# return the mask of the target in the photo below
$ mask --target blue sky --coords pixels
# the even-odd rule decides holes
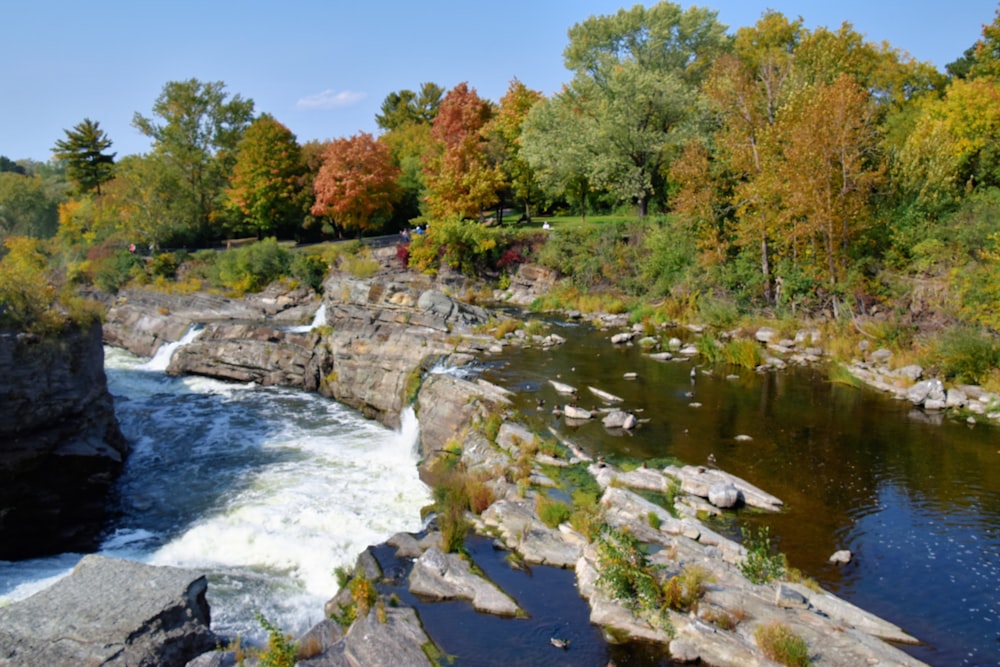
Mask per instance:
[[[430,81],[448,89],[465,80],[484,97],[498,101],[514,77],[549,96],[571,77],[561,61],[568,28],[592,15],[607,15],[636,3],[632,0],[420,0],[286,0],[280,3],[257,0],[176,0],[169,3],[111,0],[82,3],[66,0],[33,0],[4,3],[0,31],[5,54],[0,76],[0,154],[15,159],[49,160],[53,143],[86,117],[101,123],[119,156],[149,151],[149,141],[130,125],[135,112],[148,116],[166,82],[191,79],[225,82],[227,92],[254,100],[256,112],[268,112],[292,130],[301,142],[348,136],[361,131],[378,133],[374,118],[386,94]],[[753,24],[768,7],[804,20],[806,27],[837,27],[847,20],[870,41],[885,42],[943,70],[980,36],[982,25],[994,21],[997,0],[912,0],[906,3],[881,0],[711,0],[695,3],[679,0],[683,8],[695,4],[717,10],[719,20],[732,29]]]

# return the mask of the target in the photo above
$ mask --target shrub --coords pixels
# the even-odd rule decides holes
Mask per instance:
[[[786,625],[779,622],[773,622],[766,625],[761,625],[754,629],[754,638],[763,653],[769,658],[783,665],[791,667],[805,667],[811,664],[808,646],[804,640],[796,634]]]
[[[290,635],[284,633],[276,626],[268,621],[262,614],[258,613],[257,620],[268,634],[268,646],[258,654],[259,666],[264,667],[294,667],[297,655],[297,647]]]
[[[664,586],[664,595],[668,605],[672,609],[679,611],[687,611],[693,608],[705,592],[705,583],[712,580],[711,574],[703,567],[692,564],[686,564],[682,569],[680,574],[670,578]]]
[[[555,528],[560,524],[568,520],[572,513],[572,508],[567,504],[563,502],[551,499],[546,494],[539,494],[537,498],[537,511],[540,519],[550,528]]]
[[[216,260],[218,285],[240,292],[254,292],[262,289],[288,272],[291,260],[291,252],[280,246],[273,237],[246,246],[220,253]]]
[[[747,552],[745,557],[739,564],[739,568],[746,578],[753,583],[762,584],[778,579],[785,573],[786,564],[784,555],[772,552],[769,530],[768,526],[761,526],[755,531],[746,526],[741,526],[742,543]]]
[[[359,574],[350,580],[349,584],[349,588],[356,607],[358,616],[361,617],[366,616],[373,607],[377,598],[377,592],[372,582],[364,576]]]
[[[669,619],[665,596],[654,571],[636,538],[628,533],[606,526],[596,541],[599,573],[597,582],[612,598],[620,601],[635,612],[645,614],[650,622],[669,635],[673,635],[673,627]]]
[[[289,270],[292,276],[298,279],[303,283],[308,285],[317,292],[321,292],[323,282],[329,269],[328,265],[321,257],[300,252],[293,255]]]
[[[978,384],[984,384],[994,370],[1000,366],[1000,341],[996,337],[978,329],[966,327],[958,327],[945,332],[938,341],[935,357],[939,360],[941,370],[944,376],[959,382]]]

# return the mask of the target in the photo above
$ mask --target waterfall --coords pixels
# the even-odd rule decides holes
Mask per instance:
[[[191,324],[183,335],[178,341],[162,343],[153,356],[146,363],[141,365],[141,369],[153,371],[165,371],[169,365],[171,359],[176,350],[185,345],[191,342],[200,334],[204,327],[202,324]]]
[[[287,327],[282,327],[282,330],[291,333],[308,333],[318,327],[326,325],[326,308],[325,303],[322,303],[316,312],[311,323],[306,325]]]

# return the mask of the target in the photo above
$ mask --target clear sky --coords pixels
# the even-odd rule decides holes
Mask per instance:
[[[4,56],[0,71],[0,156],[48,161],[53,143],[86,117],[98,122],[120,156],[149,151],[149,141],[130,125],[135,112],[148,117],[166,82],[192,79],[224,82],[228,93],[254,100],[256,113],[268,112],[294,132],[300,142],[349,136],[360,131],[378,133],[374,118],[387,94],[404,89],[418,90],[422,82],[434,82],[446,90],[465,81],[483,97],[498,101],[514,77],[549,96],[571,78],[561,59],[569,27],[593,15],[606,15],[635,4],[634,0],[326,0],[212,0],[157,2],[138,0],[97,0],[89,4],[70,0],[5,1],[0,20]],[[695,3],[679,0],[683,7],[695,4],[717,10],[719,21],[733,29],[754,24],[767,7],[804,20],[805,26],[837,28],[845,20],[872,42],[885,42],[943,70],[980,36],[982,25],[994,21],[997,0],[710,0]]]

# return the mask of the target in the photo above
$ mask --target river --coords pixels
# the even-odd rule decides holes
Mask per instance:
[[[829,590],[893,622],[924,643],[902,648],[920,660],[938,665],[1000,665],[1000,428],[927,414],[874,391],[831,384],[820,370],[797,368],[763,374],[724,366],[708,367],[695,361],[658,362],[633,346],[612,346],[609,333],[595,332],[589,326],[555,323],[555,329],[568,343],[551,349],[510,350],[489,363],[484,377],[517,393],[517,409],[540,429],[554,427],[589,451],[616,460],[676,459],[683,463],[713,465],[742,477],[785,500],[786,510],[777,515],[737,512],[713,526],[735,538],[740,523],[768,524],[775,544],[794,566]],[[586,388],[591,385],[625,399],[622,405],[646,422],[632,435],[610,434],[597,420],[571,427],[551,414],[551,407],[567,399],[554,391],[549,379],[578,387],[580,407],[601,404]],[[851,549],[855,559],[843,568],[826,562],[839,549]]]
[[[171,378],[163,372],[169,350],[148,361],[118,349],[106,348],[106,373],[121,427],[132,448],[113,500],[117,516],[100,553],[155,564],[195,567],[208,573],[213,630],[220,634],[260,640],[264,633],[254,620],[257,611],[285,630],[297,634],[323,619],[323,603],[337,592],[336,567],[351,567],[360,552],[400,531],[421,530],[420,511],[431,499],[417,472],[418,422],[410,409],[403,413],[400,432],[386,429],[346,407],[318,395],[290,389],[227,383],[199,377]],[[81,557],[80,553],[16,562],[0,562],[0,604],[25,597],[65,575]]]
[[[932,416],[871,391],[830,384],[821,373],[808,369],[761,373],[682,362],[656,362],[632,346],[612,346],[609,336],[584,325],[553,324],[568,343],[548,350],[511,348],[485,362],[482,376],[514,391],[519,412],[537,429],[555,428],[587,450],[612,459],[705,463],[709,460],[784,499],[787,509],[778,515],[736,512],[714,527],[735,537],[742,522],[766,523],[791,564],[841,596],[896,623],[924,643],[903,649],[931,665],[1000,665],[1000,428]],[[209,573],[213,628],[222,635],[262,636],[253,616],[258,611],[288,631],[299,632],[321,619],[323,604],[336,590],[335,567],[351,565],[359,552],[399,531],[418,531],[429,493],[416,474],[417,419],[406,410],[400,432],[387,430],[338,403],[302,391],[225,383],[198,377],[172,378],[162,373],[165,355],[148,361],[108,347],[105,364],[119,419],[133,449],[114,498],[118,516],[101,552],[145,562],[197,567]],[[583,406],[589,407],[588,384],[622,397],[644,422],[633,435],[610,434],[596,421],[571,427],[551,414],[551,407],[564,399],[552,389],[550,378],[579,387]],[[64,555],[0,565],[0,604],[22,598],[64,576],[81,555]],[[577,622],[547,621],[539,609],[537,631],[487,619],[481,631],[507,647],[531,631],[542,638],[584,623],[585,609]],[[587,635],[577,645],[590,645],[593,664],[604,664],[608,654],[599,637]],[[430,624],[453,625],[450,603],[424,612]],[[845,567],[831,566],[826,559],[837,549],[851,549],[856,559]],[[564,576],[540,572],[520,585],[529,590]],[[477,646],[469,625],[451,632]],[[573,600],[565,599],[558,611],[562,615]]]

